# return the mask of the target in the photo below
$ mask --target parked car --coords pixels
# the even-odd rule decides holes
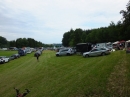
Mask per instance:
[[[25,56],[27,54],[26,50],[20,49],[19,48],[18,53],[20,56]]]
[[[14,59],[20,58],[20,55],[18,54],[14,54],[10,57],[14,57]]]
[[[74,54],[74,50],[73,52],[72,48],[63,48],[65,49],[60,49],[57,53],[56,51],[56,56],[69,55],[70,55]]]
[[[0,63],[2,63],[9,62],[9,58],[6,56],[0,56]]]
[[[8,57],[10,62],[10,60],[13,60],[16,58],[14,56],[10,56]]]
[[[110,50],[107,48],[95,48],[93,49],[88,52],[83,53],[83,57],[96,56],[101,56],[102,55],[103,56],[109,54],[110,54]]]
[[[28,54],[32,53],[32,51],[30,50],[28,50],[27,53]]]

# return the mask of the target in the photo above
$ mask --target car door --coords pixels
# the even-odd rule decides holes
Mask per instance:
[[[5,57],[5,62],[8,62],[9,60],[9,58],[7,57]]]
[[[91,50],[91,51],[89,55],[90,56],[97,56],[99,53],[98,49],[95,49]]]
[[[7,61],[7,59],[4,55],[3,58],[6,63]]]
[[[60,51],[60,55],[66,55],[66,49]]]

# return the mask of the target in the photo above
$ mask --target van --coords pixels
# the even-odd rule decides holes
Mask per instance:
[[[92,48],[92,44],[90,43],[78,43],[76,46],[76,53],[83,54],[85,52],[87,52],[91,50]]]

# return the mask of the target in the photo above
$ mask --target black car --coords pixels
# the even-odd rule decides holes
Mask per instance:
[[[20,58],[20,55],[18,54],[14,54],[10,57],[14,57],[15,59]]]
[[[14,60],[16,58],[13,56],[9,56],[9,60]]]

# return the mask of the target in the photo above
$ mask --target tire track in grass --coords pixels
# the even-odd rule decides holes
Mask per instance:
[[[59,58],[58,60],[55,60],[55,57],[53,61],[51,60],[49,59],[43,62],[43,63],[47,63],[45,62],[48,61],[50,60],[50,61],[46,68],[48,72],[46,76],[43,77],[47,78],[46,81],[47,81],[46,84],[48,83],[50,85],[46,87],[45,85],[44,89],[45,87],[48,91],[48,93],[50,92],[49,96],[50,95],[55,95],[53,94],[60,95],[62,93],[59,93],[59,91],[60,91],[64,92],[65,90],[63,88],[63,87],[67,87],[70,82],[71,84],[74,80],[73,79],[73,75],[72,77],[73,73],[74,75],[78,73],[75,72],[77,71],[85,66],[86,67],[88,63],[80,64],[78,63],[82,63],[81,61],[85,59],[81,59],[74,62],[74,61],[73,57],[72,59],[73,59],[72,61],[71,59],[71,57],[65,57],[61,57],[63,58],[61,62]],[[58,64],[54,64],[54,60],[56,61],[58,61],[59,60],[59,61]],[[81,81],[82,78],[80,78],[78,82],[76,81],[75,85],[77,82],[78,84],[80,80]],[[71,62],[70,60],[69,62],[67,61],[64,60],[68,60],[68,58],[70,58]],[[64,82],[63,86],[61,83],[60,85],[60,82]],[[73,85],[71,86],[76,87],[74,86],[73,86],[74,84],[73,82]],[[75,79],[75,77],[77,77],[76,75],[74,78]],[[63,60],[64,63],[62,63]],[[74,64],[75,62],[77,64]],[[50,74],[51,78],[49,76]],[[43,85],[45,83],[44,81]],[[72,87],[70,88],[69,86],[70,90]],[[58,94],[57,94],[57,90],[58,92]],[[69,75],[67,74],[70,73]],[[70,79],[69,81],[67,80]],[[64,90],[60,90],[62,89],[63,89]],[[71,63],[69,64],[67,63]],[[72,62],[73,64],[71,64]],[[59,73],[61,74],[58,74]],[[68,93],[68,90],[67,91]]]
[[[110,76],[108,80],[107,90],[110,96],[113,97],[129,97],[127,96],[126,96],[128,92],[127,81],[128,83],[127,74],[128,70],[127,69],[127,64],[128,64],[126,59],[126,55],[124,54],[119,55],[122,56],[119,60],[120,61],[116,64],[118,65],[115,65],[114,69]]]
[[[97,60],[94,60],[90,62],[90,61],[86,59],[87,60],[87,64],[86,62],[82,63],[81,61],[83,60],[80,61],[79,60],[75,62],[77,63],[79,61],[79,64],[75,64],[77,65],[75,66],[71,66],[70,69],[72,70],[69,70],[69,76],[67,73],[58,79],[59,81],[60,79],[60,82],[66,81],[62,86],[61,88],[57,89],[56,95],[61,95],[61,94],[68,95],[67,97],[70,96],[70,95],[73,97],[75,97],[73,96],[72,96],[73,94],[75,95],[75,92],[76,92],[77,95],[86,95],[82,92],[84,92],[84,90],[82,90],[81,86],[85,84],[86,83],[82,80],[86,79],[90,73],[91,72],[96,68],[99,66],[94,63],[101,64],[99,63],[103,60],[101,60],[97,62]],[[91,65],[91,64],[95,64],[96,65]],[[62,90],[67,89],[64,91]],[[78,91],[79,94],[77,94]],[[69,94],[66,94],[67,92]],[[66,93],[64,93],[65,91]],[[66,88],[67,87],[69,88]],[[59,93],[60,91],[60,94]]]

